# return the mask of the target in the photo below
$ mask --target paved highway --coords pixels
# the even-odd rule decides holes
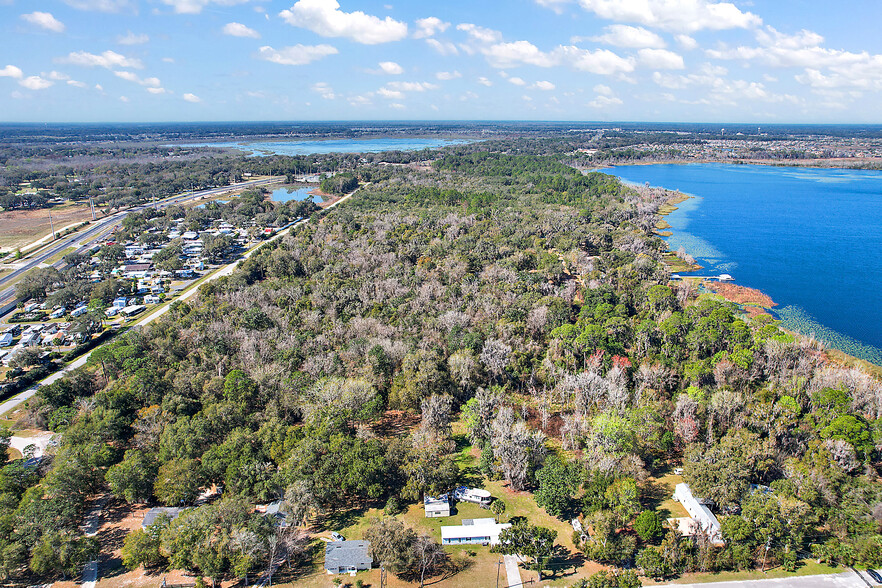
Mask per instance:
[[[26,272],[45,262],[70,247],[77,247],[78,252],[90,247],[120,222],[128,214],[154,207],[163,208],[191,200],[214,196],[230,191],[274,183],[285,180],[282,176],[250,181],[218,188],[174,196],[152,203],[140,205],[115,213],[97,221],[83,232],[76,233],[68,237],[63,237],[29,257],[26,264],[0,280],[0,316],[11,310],[10,303],[13,308],[16,302],[14,298],[14,286],[5,286]],[[59,265],[64,262],[60,260],[54,265]]]

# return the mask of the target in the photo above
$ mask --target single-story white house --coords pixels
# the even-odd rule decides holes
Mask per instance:
[[[325,562],[324,566],[328,574],[351,573],[361,570],[371,570],[373,561],[370,552],[370,542],[363,540],[351,540],[349,541],[332,541],[326,544]]]
[[[486,518],[482,519],[464,519],[462,525],[454,526],[441,526],[442,545],[468,544],[486,544],[495,545],[499,543],[499,535],[503,529],[511,527],[510,523],[499,524],[494,518]]]
[[[691,517],[692,524],[696,525],[701,529],[708,533],[709,537],[714,544],[724,544],[722,537],[720,523],[712,512],[693,495],[689,486],[685,483],[680,483],[676,485],[673,499],[679,502],[684,507]],[[681,524],[680,528],[687,536],[690,532],[688,528]]]

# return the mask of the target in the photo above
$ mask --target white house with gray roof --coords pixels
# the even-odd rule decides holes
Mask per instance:
[[[373,562],[369,552],[370,548],[370,542],[365,540],[352,540],[348,541],[331,541],[326,544],[325,557],[325,569],[328,574],[353,573],[360,570],[371,570]]]

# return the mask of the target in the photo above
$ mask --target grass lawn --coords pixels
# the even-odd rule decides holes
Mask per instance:
[[[569,523],[551,516],[537,505],[531,493],[511,491],[505,481],[483,481],[477,467],[480,452],[469,444],[459,427],[454,426],[454,436],[458,450],[456,460],[461,472],[461,481],[490,491],[495,498],[505,502],[507,509],[501,520],[506,521],[515,516],[524,517],[532,524],[557,530],[557,544],[562,547],[561,556],[556,559],[554,566],[557,576],[542,580],[541,586],[569,586],[581,578],[585,578],[606,567],[585,560],[572,543],[573,528]],[[453,588],[461,586],[496,586],[497,565],[501,558],[499,554],[491,553],[489,546],[475,545],[457,545],[444,547],[456,570],[448,572],[447,576],[433,578],[430,585],[440,588]],[[492,518],[492,512],[470,503],[457,503],[450,517],[426,518],[422,504],[412,504],[397,518],[420,534],[425,533],[440,542],[440,526],[461,524],[463,519]],[[383,516],[382,508],[366,508],[336,513],[322,521],[323,536],[328,536],[331,531],[338,531],[348,539],[363,539],[372,518]],[[323,550],[314,563],[314,572],[298,578],[291,586],[319,587],[332,586],[332,578],[322,571]],[[379,586],[379,570],[360,572],[353,580],[347,576],[340,577],[353,584],[355,579],[361,579],[366,585]],[[536,572],[521,567],[520,574],[523,581],[536,580]],[[396,579],[390,573],[388,585],[392,587],[413,585]],[[501,585],[507,585],[505,570],[501,568]]]
[[[648,497],[643,506],[647,509],[655,510],[662,519],[688,517],[688,513],[680,503],[673,500],[672,496],[676,485],[684,481],[682,476],[667,472],[664,476],[651,477],[641,484],[641,492]]]

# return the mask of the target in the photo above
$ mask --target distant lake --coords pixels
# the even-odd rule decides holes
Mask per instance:
[[[779,304],[772,310],[786,328],[814,336],[852,355],[882,365],[882,181],[882,172],[719,164],[621,166],[606,171],[629,182],[676,189],[697,197],[679,204],[679,209],[666,217],[673,233],[667,240],[674,251],[682,246],[704,266],[699,275],[730,273],[738,284],[760,289]]]
[[[278,154],[291,156],[315,154],[346,153],[377,153],[387,151],[415,151],[430,148],[439,148],[447,146],[469,143],[469,140],[429,138],[381,138],[372,139],[344,140],[283,141],[243,142],[238,143],[232,142],[197,143],[177,145],[181,147],[206,147],[233,148],[245,151],[257,156]]]
[[[304,187],[302,188],[281,188],[273,190],[271,194],[271,200],[277,202],[285,202],[293,200],[297,201],[312,200],[317,203],[323,202],[323,198],[319,195],[316,195],[309,193],[316,189],[315,187]]]

